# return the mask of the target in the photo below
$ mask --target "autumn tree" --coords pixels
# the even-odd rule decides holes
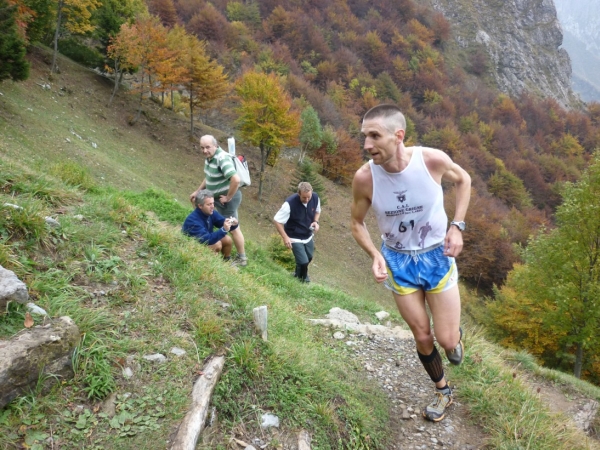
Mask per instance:
[[[190,20],[186,26],[187,30],[195,35],[200,39],[208,41],[223,42],[226,36],[230,25],[225,16],[210,3],[206,3]]]
[[[56,0],[56,27],[53,42],[54,52],[51,67],[51,73],[56,72],[56,61],[58,50],[58,42],[60,35],[61,27],[64,26],[68,32],[75,34],[84,34],[93,30],[94,26],[91,22],[92,13],[101,3],[97,0]]]
[[[170,95],[171,110],[174,110],[174,92],[177,86],[181,85],[189,81],[189,75],[185,66],[185,62],[187,57],[187,51],[186,47],[182,45],[189,36],[183,27],[176,25],[168,31],[167,38],[167,47],[172,51],[173,58],[169,63],[168,70],[160,70],[159,81],[163,87],[162,102],[164,107],[164,93],[169,91]]]
[[[543,308],[543,316],[540,324],[531,323],[538,329],[540,334],[551,334],[555,339],[559,347],[572,351],[574,355],[573,374],[579,378],[590,357],[586,357],[586,351],[598,347],[600,323],[600,202],[600,153],[596,153],[589,168],[577,183],[567,183],[563,195],[563,204],[558,207],[556,215],[558,227],[550,232],[541,234],[530,242],[525,252],[525,266],[514,275],[514,281],[510,287],[518,291],[520,295],[539,305],[547,304],[551,306]]]
[[[497,170],[488,180],[488,191],[504,202],[509,206],[513,206],[521,210],[531,206],[531,199],[521,179],[506,169],[501,160],[497,160]]]
[[[322,143],[323,131],[318,115],[312,106],[307,106],[302,112],[300,118],[302,124],[299,136],[300,145],[300,153],[298,163],[301,163],[308,152],[316,149],[320,147]]]
[[[529,353],[553,365],[557,363],[556,354],[560,352],[559,340],[565,336],[565,332],[554,329],[551,333],[544,322],[552,307],[552,303],[546,299],[539,301],[526,297],[520,287],[522,273],[528,269],[521,264],[516,264],[501,289],[494,287],[494,299],[486,301],[484,309],[480,311],[476,307],[474,314],[477,320],[486,326],[486,331],[490,337],[504,347],[519,351],[525,349]]]
[[[109,50],[109,55],[113,58],[117,58],[123,61],[128,67],[137,68],[139,77],[132,92],[140,95],[139,107],[133,122],[138,121],[142,108],[142,102],[144,93],[160,92],[163,87],[152,82],[152,76],[160,77],[163,72],[170,70],[168,66],[174,62],[174,54],[167,46],[167,30],[163,27],[158,18],[150,16],[138,19],[137,23],[131,25],[123,24],[120,32],[115,39]]]
[[[169,28],[174,26],[177,22],[177,13],[174,5],[173,0],[151,0],[149,3],[149,9],[150,13],[159,17],[161,21],[164,26]]]
[[[108,103],[110,106],[119,87],[123,71],[127,69],[133,69],[136,67],[129,64],[129,60],[132,59],[129,55],[133,52],[133,45],[135,41],[135,28],[130,24],[123,23],[120,28],[120,32],[115,36],[109,39],[109,44],[107,48],[107,56],[113,61],[114,69],[114,85],[112,93]]]
[[[473,189],[466,219],[470,231],[463,236],[464,245],[460,260],[460,275],[468,281],[479,290],[489,293],[494,285],[501,285],[512,268],[514,263],[518,261],[518,257],[512,244],[504,222],[510,217],[510,213],[505,205],[499,200],[490,196],[483,196]],[[446,211],[449,217],[453,216],[456,198],[452,188],[444,197]]]
[[[194,112],[195,108],[206,107],[226,94],[229,88],[227,77],[222,66],[209,58],[206,51],[206,44],[202,41],[198,40],[195,36],[187,34],[179,45],[182,47],[182,52],[180,57],[179,64],[183,69],[182,74],[182,84],[185,88],[189,97],[190,119],[190,131],[193,135],[194,129]]]
[[[299,118],[296,112],[290,111],[291,105],[291,100],[289,96],[284,90],[279,80],[275,74],[267,74],[249,71],[240,78],[236,86],[236,91],[242,102],[237,110],[239,116],[237,123],[240,129],[241,136],[252,145],[259,147],[261,152],[261,161],[258,198],[262,200],[262,190],[266,164],[274,165],[277,161],[281,150],[283,146],[292,144],[296,141],[299,131]]]
[[[36,14],[34,10],[27,5],[24,0],[8,0],[1,3],[6,5],[1,7],[3,9],[7,7],[12,11],[13,19],[17,34],[25,44],[29,43],[28,29]],[[1,28],[7,30],[11,27],[7,25],[7,28]]]

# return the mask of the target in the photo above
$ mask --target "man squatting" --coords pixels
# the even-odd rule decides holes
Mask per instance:
[[[222,216],[238,218],[238,209],[242,200],[242,194],[239,188],[240,178],[236,172],[234,163],[229,154],[219,147],[216,139],[211,135],[205,135],[200,138],[200,149],[205,157],[204,168],[205,179],[201,183],[197,190],[190,195],[190,200],[193,204],[199,190],[207,189],[215,195],[215,208]],[[248,261],[245,251],[245,240],[240,227],[232,229],[231,235],[238,254],[233,265],[246,266]]]

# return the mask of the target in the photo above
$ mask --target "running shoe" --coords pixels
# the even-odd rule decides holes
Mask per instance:
[[[459,328],[460,334],[459,342],[455,348],[450,351],[446,350],[446,355],[450,363],[454,365],[460,365],[464,358],[464,346],[462,342],[462,328]]]
[[[453,401],[451,392],[449,389],[448,392],[444,393],[438,391],[435,393],[436,397],[422,412],[423,417],[428,420],[435,422],[441,421],[445,416],[447,407],[451,405]]]
[[[239,266],[243,267],[247,266],[248,262],[248,258],[246,256],[242,257],[241,258],[238,254],[232,262],[232,265],[235,266]]]

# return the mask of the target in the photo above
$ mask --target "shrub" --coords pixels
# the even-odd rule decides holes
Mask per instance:
[[[104,59],[101,53],[95,49],[91,48],[74,38],[68,38],[63,40],[60,40],[58,44],[59,52],[77,62],[88,67],[104,67]]]
[[[50,173],[60,179],[67,184],[86,191],[92,191],[97,187],[88,169],[73,162],[70,161],[53,165],[50,169]]]
[[[283,267],[288,270],[294,270],[295,266],[295,259],[291,249],[287,248],[283,243],[280,234],[275,234],[270,237],[268,244],[268,250],[271,257],[275,262]]]

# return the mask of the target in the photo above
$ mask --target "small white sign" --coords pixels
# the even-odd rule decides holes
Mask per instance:
[[[229,154],[235,156],[236,153],[235,148],[235,140],[233,137],[229,137],[227,141],[228,143],[228,148]]]

